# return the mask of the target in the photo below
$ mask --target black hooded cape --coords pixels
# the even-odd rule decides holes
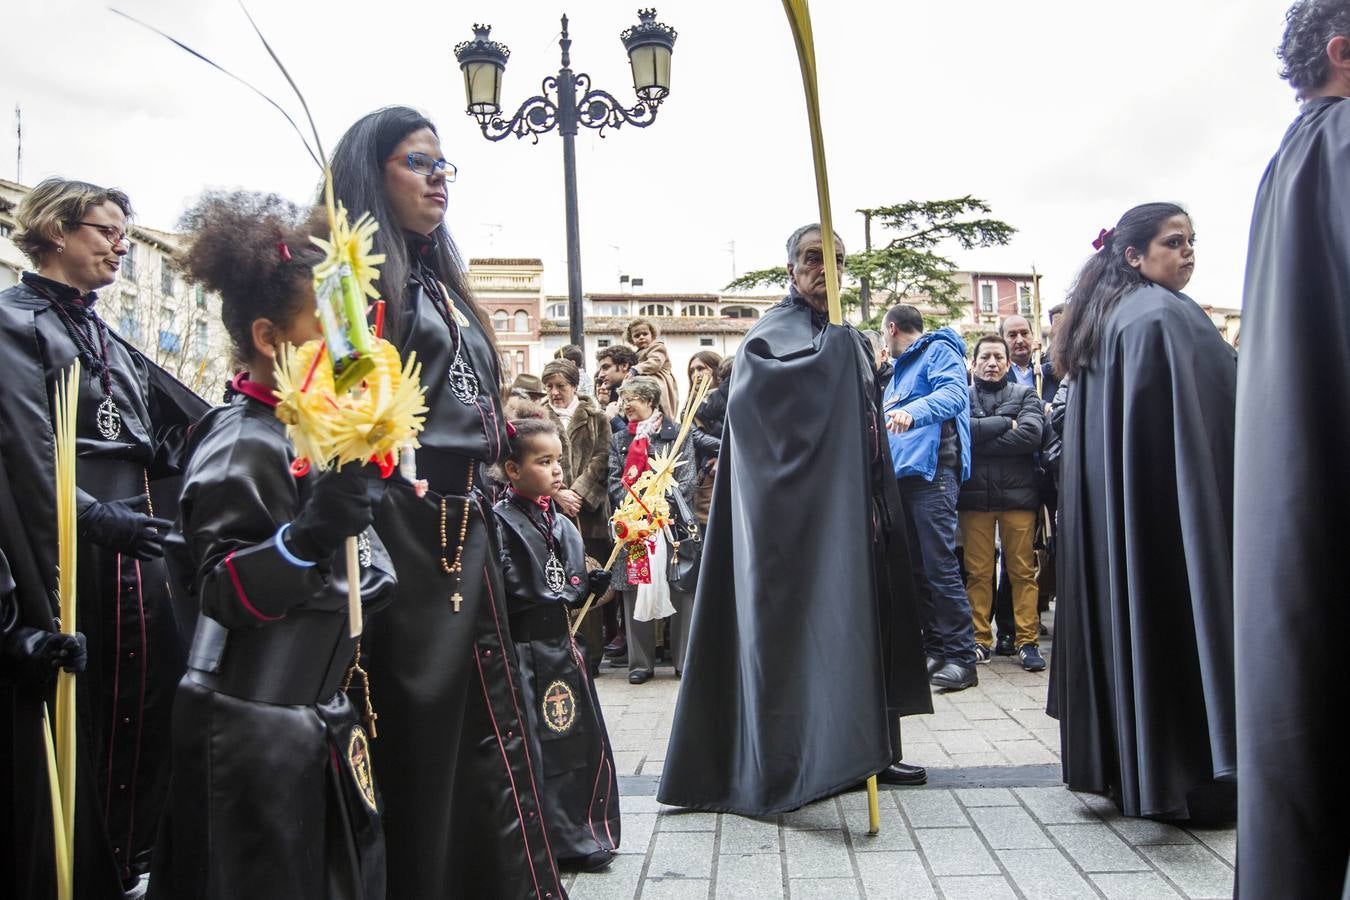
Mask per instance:
[[[1343,407],[1350,382],[1350,100],[1323,97],[1306,103],[1265,174],[1255,205],[1247,267],[1237,412],[1235,523],[1235,618],[1243,655],[1238,677],[1239,816],[1238,889],[1246,897],[1350,897],[1346,866],[1350,856],[1350,780],[1341,728],[1350,700],[1350,684],[1338,667],[1337,643],[1350,629],[1350,603],[1341,562],[1350,543],[1350,472],[1345,465],[1350,429]]]
[[[581,650],[570,634],[567,606],[586,597],[588,576],[582,537],[575,525],[563,515],[553,515],[550,522],[536,509],[527,508],[509,494],[494,506],[512,637],[519,657],[522,696],[537,764],[543,776],[539,788],[548,815],[547,824],[551,848],[558,859],[581,858],[600,851],[614,851],[621,836],[619,793],[613,755],[595,686]],[[552,546],[565,570],[562,592],[552,591],[545,576],[550,551],[540,529],[550,530]]]
[[[1060,721],[1063,776],[1070,789],[1109,794],[1126,815],[1184,818],[1192,814],[1190,793],[1236,776],[1232,596],[1232,486],[1236,356],[1198,305],[1189,298],[1150,284],[1127,293],[1108,318],[1094,364],[1074,376],[1068,395],[1060,480],[1058,590],[1048,712]]]
[[[136,561],[80,539],[78,565],[79,630],[88,637],[89,667],[77,680],[78,735],[75,894],[83,899],[121,898],[122,883],[146,867],[164,794],[171,699],[184,663],[183,640],[169,598],[163,560]],[[57,381],[76,356],[75,347],[44,295],[24,281],[0,293],[0,352],[6,379],[0,394],[0,548],[13,568],[21,623],[29,627],[51,629],[58,614],[54,447],[50,405]],[[102,393],[98,379],[84,369],[77,411],[77,483],[88,499],[109,500],[134,496],[178,476],[189,425],[205,413],[208,404],[110,330],[107,348],[114,398],[122,417],[120,435],[105,441],[93,426]],[[40,709],[52,692],[16,684],[0,687],[0,885],[17,886],[19,899],[54,897],[50,815]]]
[[[850,326],[831,326],[794,294],[771,309],[750,331],[737,354],[691,626],[689,649],[658,797],[666,804],[758,816],[790,810],[853,786],[893,762],[887,717],[932,712],[931,699],[920,645],[918,618],[889,446],[880,428],[879,400],[867,341]]]
[[[272,404],[241,396],[207,414],[193,433],[178,522],[166,545],[183,593],[198,603],[200,612],[185,677],[180,682],[174,702],[171,779],[149,887],[150,900],[212,900],[237,897],[253,900],[384,900],[386,873],[377,788],[369,774],[373,740],[358,722],[357,711],[340,686],[354,656],[355,642],[348,634],[346,570],[342,550],[310,567],[295,566],[279,553],[277,531],[303,508],[319,475],[317,469],[297,479],[290,469],[295,454]],[[362,537],[360,592],[367,615],[377,612],[394,587],[389,556],[371,528]]]

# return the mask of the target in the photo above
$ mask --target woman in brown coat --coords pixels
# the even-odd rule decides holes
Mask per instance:
[[[609,421],[593,399],[578,392],[580,371],[570,360],[552,360],[544,366],[542,378],[550,409],[560,424],[564,440],[564,469],[566,486],[553,497],[560,509],[577,523],[588,555],[602,562],[607,559],[612,547],[608,523],[610,512],[607,490],[608,472],[608,454],[612,431]],[[584,643],[593,675],[598,668],[603,652],[601,616],[586,616],[579,634]]]

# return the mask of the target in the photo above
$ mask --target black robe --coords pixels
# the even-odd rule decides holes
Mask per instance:
[[[75,893],[84,900],[121,897],[122,885],[147,868],[165,791],[172,695],[184,666],[184,642],[170,600],[163,560],[138,561],[81,539],[78,550],[78,628],[88,639],[89,667],[77,680],[78,740]],[[46,296],[25,282],[0,292],[0,351],[6,376],[0,396],[0,548],[14,568],[21,619],[29,627],[51,629],[57,614],[55,478],[52,406],[56,385],[76,358],[76,346]],[[136,497],[158,481],[178,476],[188,426],[207,410],[206,403],[109,330],[107,345],[113,399],[121,415],[120,435],[104,439],[95,423],[104,388],[85,365],[77,406],[77,482],[83,503]],[[0,884],[20,886],[18,897],[47,898],[54,883],[46,767],[41,732],[41,701],[51,693],[18,686],[0,689]],[[42,280],[34,282],[57,297],[75,299],[75,290]]]
[[[1350,705],[1350,686],[1339,666],[1339,640],[1350,631],[1350,608],[1340,563],[1350,542],[1350,479],[1346,465],[1350,425],[1343,411],[1350,386],[1350,100],[1324,97],[1305,104],[1266,172],[1256,201],[1247,268],[1238,387],[1235,512],[1235,616],[1242,663],[1238,671],[1239,820],[1238,889],[1244,896],[1350,897],[1347,864],[1350,859],[1350,771],[1346,765],[1342,715]]]
[[[174,702],[172,770],[168,800],[150,884],[150,897],[168,900],[383,900],[385,894],[384,848],[378,813],[378,795],[370,773],[371,741],[341,686],[356,644],[348,634],[346,563],[342,551],[312,567],[295,566],[278,552],[276,533],[302,509],[317,472],[298,479],[289,471],[294,451],[271,404],[241,396],[208,414],[194,431],[176,528],[170,544],[175,573],[201,609],[186,673]],[[371,613],[395,586],[388,555],[371,529],[362,540],[362,598]]]
[[[1075,375],[1069,389],[1061,462],[1057,604],[1047,712],[1060,720],[1063,778],[1072,790],[1109,794],[1126,815],[1184,818],[1192,814],[1191,792],[1236,776],[1232,594],[1232,487],[1236,356],[1201,309],[1190,298],[1154,285],[1129,291],[1108,318],[1094,364]]]
[[[374,756],[376,776],[384,798],[390,898],[565,896],[549,847],[521,695],[519,667],[510,634],[490,505],[477,486],[466,494],[469,476],[501,458],[507,439],[498,394],[499,364],[481,325],[463,303],[456,303],[465,320],[452,329],[437,311],[423,284],[410,280],[397,333],[402,355],[416,351],[429,409],[417,456],[420,476],[430,481],[430,492],[419,498],[405,482],[390,483],[375,526],[392,557],[399,584],[392,607],[370,621],[363,640],[363,654],[380,720]],[[456,339],[462,340],[461,355],[478,382],[468,404],[455,397],[449,378]],[[455,562],[466,507],[468,516],[460,580],[443,570]],[[460,611],[455,611],[450,598],[461,595]]]
[[[932,712],[896,482],[884,432],[869,345],[851,326],[832,326],[794,295],[770,309],[749,332],[737,353],[690,632],[689,649],[658,797],[666,804],[758,816],[790,810],[853,786],[891,763],[900,752],[890,739],[895,716]]]
[[[520,660],[522,695],[531,727],[532,745],[544,778],[540,787],[545,806],[550,842],[557,859],[573,859],[616,848],[620,840],[620,807],[616,771],[598,696],[584,656],[570,634],[567,604],[585,598],[588,575],[583,542],[577,527],[564,516],[554,515],[550,534],[564,573],[562,591],[553,591],[544,577],[550,554],[539,528],[548,528],[542,510],[522,508],[522,500],[509,495],[494,506],[501,543],[501,559],[512,635]]]

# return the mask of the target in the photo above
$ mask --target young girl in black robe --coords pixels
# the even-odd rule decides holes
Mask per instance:
[[[550,495],[562,488],[562,443],[555,425],[536,408],[539,418],[520,418],[511,422],[508,454],[500,468],[511,488],[494,507],[511,634],[519,656],[522,698],[526,707],[534,759],[542,771],[541,794],[548,817],[548,838],[561,867],[594,872],[609,865],[620,840],[619,800],[613,758],[599,702],[584,658],[571,636],[567,609],[581,607],[588,593],[603,595],[609,586],[610,572],[598,568],[588,572],[581,534],[573,523],[557,511]]]
[[[208,413],[194,432],[170,553],[179,578],[200,608],[195,637],[174,705],[170,793],[150,884],[151,897],[267,900],[382,900],[385,896],[384,850],[367,733],[341,687],[356,648],[348,633],[345,539],[359,535],[363,598],[369,611],[395,586],[388,557],[370,525],[385,484],[365,466],[295,474],[294,450],[275,411],[273,364],[277,348],[319,337],[311,279],[316,253],[305,234],[291,229],[298,212],[276,196],[208,195],[184,220],[194,240],[186,261],[191,277],[222,296],[222,318],[243,369],[232,382],[229,403]]]

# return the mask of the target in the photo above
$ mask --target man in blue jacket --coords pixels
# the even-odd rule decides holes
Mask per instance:
[[[922,316],[916,308],[901,304],[889,309],[882,325],[895,370],[885,389],[883,405],[895,471],[904,503],[914,572],[924,618],[924,640],[931,685],[948,690],[962,690],[977,684],[975,644],[971,610],[956,557],[957,501],[961,484],[970,476],[970,415],[964,341],[949,327],[925,335]]]

